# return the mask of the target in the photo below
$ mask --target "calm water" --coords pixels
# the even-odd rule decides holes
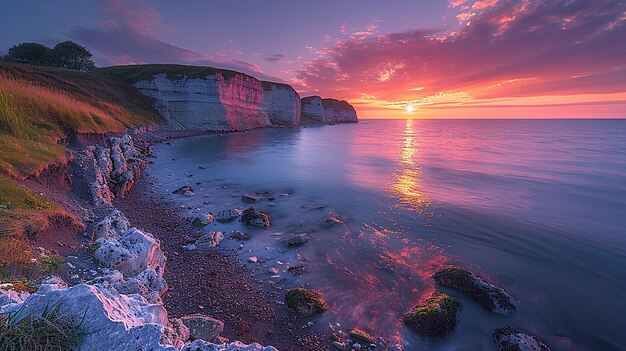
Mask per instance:
[[[265,261],[257,271],[268,280],[267,267],[279,268],[287,288],[305,284],[323,291],[333,308],[317,319],[316,328],[324,330],[331,323],[364,328],[394,341],[407,350],[494,350],[490,335],[495,328],[511,325],[522,327],[542,336],[555,350],[626,350],[626,120],[606,121],[507,121],[408,121],[364,121],[358,124],[279,130],[263,130],[219,136],[203,136],[156,147],[157,160],[148,172],[158,176],[160,190],[165,194],[186,183],[196,187],[196,197],[186,198],[167,195],[202,212],[246,207],[240,200],[241,193],[269,191],[277,195],[274,207],[265,200],[255,205],[270,214],[273,224],[269,230],[248,230],[254,236],[240,252],[241,261],[254,254]],[[494,281],[520,300],[519,310],[512,318],[494,315],[454,291],[447,291],[462,300],[464,306],[455,332],[441,341],[420,337],[400,324],[397,318],[435,288],[429,276],[443,263],[463,264]],[[298,249],[287,248],[283,241],[287,233],[311,232],[312,241]],[[283,270],[300,262],[309,266],[310,273],[299,278],[291,277]],[[328,229],[319,225],[330,213],[344,218],[347,224]],[[210,230],[242,229],[238,222],[225,226],[215,224]],[[221,246],[237,247],[238,243],[226,239]]]

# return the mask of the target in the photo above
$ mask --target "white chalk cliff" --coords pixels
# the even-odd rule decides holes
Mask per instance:
[[[309,119],[319,122],[331,124],[344,123],[357,123],[358,121],[357,115],[355,109],[347,102],[334,99],[323,99],[318,96],[310,96],[302,99],[302,115]]]
[[[170,127],[177,129],[221,131],[235,131],[276,126],[292,127],[300,124],[301,104],[299,95],[291,86],[279,83],[263,82],[245,74],[228,71],[216,71],[201,78],[191,78],[183,74],[168,78],[167,72],[155,75],[150,79],[137,81],[133,85],[143,94],[153,98],[155,108],[168,122]]]

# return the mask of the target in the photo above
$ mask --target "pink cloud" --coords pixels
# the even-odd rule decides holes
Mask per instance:
[[[606,93],[626,91],[626,46],[623,41],[626,37],[625,2],[618,0],[550,0],[538,2],[506,0],[495,1],[483,0],[479,1],[451,1],[450,6],[470,6],[478,9],[469,24],[452,33],[433,30],[417,30],[373,36],[365,35],[355,36],[340,42],[322,57],[307,63],[297,77],[308,89],[320,91],[329,96],[354,91],[355,99],[359,97],[359,87],[366,85],[378,98],[391,101],[410,98],[419,98],[449,92],[466,92],[474,98],[489,98],[560,94]],[[426,88],[418,92],[408,90],[417,86]]]

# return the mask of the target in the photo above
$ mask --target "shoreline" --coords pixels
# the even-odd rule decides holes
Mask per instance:
[[[289,311],[284,303],[283,291],[268,287],[267,283],[256,277],[253,271],[237,261],[238,251],[218,246],[211,250],[186,251],[182,248],[193,235],[200,235],[202,231],[185,218],[180,208],[173,202],[160,198],[153,189],[153,184],[146,172],[148,166],[131,190],[122,198],[114,200],[114,206],[125,214],[132,225],[151,233],[161,241],[161,247],[168,257],[164,277],[169,286],[168,292],[163,296],[164,306],[172,318],[202,312],[226,323],[222,335],[232,340],[238,340],[248,343],[257,342],[264,345],[272,345],[282,351],[315,351],[330,350],[326,335],[315,333],[308,323],[311,319],[298,316]],[[178,139],[190,137],[190,135],[161,137],[167,139]],[[206,135],[202,133],[193,136]]]

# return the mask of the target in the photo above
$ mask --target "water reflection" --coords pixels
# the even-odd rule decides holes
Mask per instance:
[[[393,193],[397,195],[400,203],[420,213],[424,213],[431,203],[429,196],[424,191],[422,185],[422,173],[421,168],[415,160],[420,150],[419,139],[416,138],[413,120],[407,119],[403,134],[403,143],[398,162],[400,168],[399,172],[395,175],[395,179],[390,189]]]

